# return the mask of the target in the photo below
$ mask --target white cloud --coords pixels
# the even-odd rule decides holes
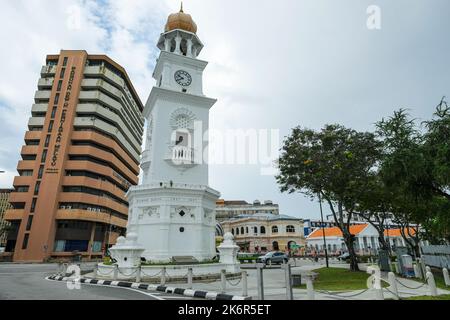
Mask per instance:
[[[399,107],[412,107],[413,116],[424,118],[430,115],[437,99],[448,93],[450,79],[449,46],[446,31],[450,29],[450,22],[445,15],[450,6],[447,0],[436,0],[430,5],[421,1],[399,0],[394,2],[380,1],[382,20],[381,31],[370,31],[366,29],[367,8],[374,1],[364,0],[337,1],[329,0],[287,0],[280,2],[265,0],[190,0],[184,2],[185,12],[190,13],[198,25],[198,34],[205,47],[199,58],[210,62],[205,72],[204,90],[207,95],[219,99],[211,114],[211,127],[216,129],[239,128],[279,128],[282,136],[288,134],[291,127],[299,125],[317,128],[325,123],[338,122],[360,130],[371,129],[374,122]],[[9,125],[0,127],[0,167],[9,171],[0,175],[0,187],[11,186],[42,63],[48,53],[58,53],[60,49],[84,49],[91,53],[106,53],[127,70],[144,103],[155,81],[151,77],[158,51],[155,46],[168,14],[179,10],[179,1],[167,0],[117,0],[85,1],[24,0],[2,2],[0,13],[0,37],[5,45],[0,52],[0,121]],[[282,213],[305,216],[317,215],[317,206],[300,196],[280,195],[273,177],[260,176],[259,166],[211,166],[211,185],[221,191],[224,197],[250,200],[254,198],[269,199],[280,202]],[[67,28],[73,21],[73,5],[80,9],[80,28]]]

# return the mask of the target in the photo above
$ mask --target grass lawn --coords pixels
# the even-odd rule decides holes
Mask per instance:
[[[406,300],[450,300],[450,295],[440,295],[435,297],[431,296],[419,296],[407,298]]]
[[[445,281],[442,272],[438,273],[437,272],[433,272],[434,277],[436,284],[437,287],[446,290],[450,290],[450,287],[449,287],[445,285]]]
[[[324,268],[317,269],[312,271],[319,274],[314,282],[314,289],[318,290],[337,291],[349,291],[356,290],[367,289],[367,280],[370,275],[367,273],[362,271],[358,272],[354,272],[346,269],[340,268]],[[302,284],[301,286],[296,286],[295,288],[305,289],[307,286]],[[382,282],[383,287],[387,287],[389,285],[384,282]]]

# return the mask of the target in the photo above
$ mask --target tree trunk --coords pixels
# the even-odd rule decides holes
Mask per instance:
[[[344,239],[344,241],[347,247],[350,257],[350,270],[353,271],[360,271],[358,265],[357,256],[354,247],[354,236],[346,232],[343,233]]]

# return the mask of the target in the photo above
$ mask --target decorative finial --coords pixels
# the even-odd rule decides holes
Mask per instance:
[[[184,12],[183,9],[183,3],[181,0],[181,5],[180,12],[183,13]]]

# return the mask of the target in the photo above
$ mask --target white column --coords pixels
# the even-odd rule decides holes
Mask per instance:
[[[192,49],[192,45],[193,45],[192,39],[188,39],[187,42],[187,56],[189,57],[193,57]]]
[[[178,34],[175,38],[175,43],[176,41],[174,53],[179,54],[181,54],[180,46],[182,38],[181,40],[181,38]]]
[[[165,40],[165,51],[170,52],[171,47],[170,43],[171,45],[171,39],[167,38]]]

